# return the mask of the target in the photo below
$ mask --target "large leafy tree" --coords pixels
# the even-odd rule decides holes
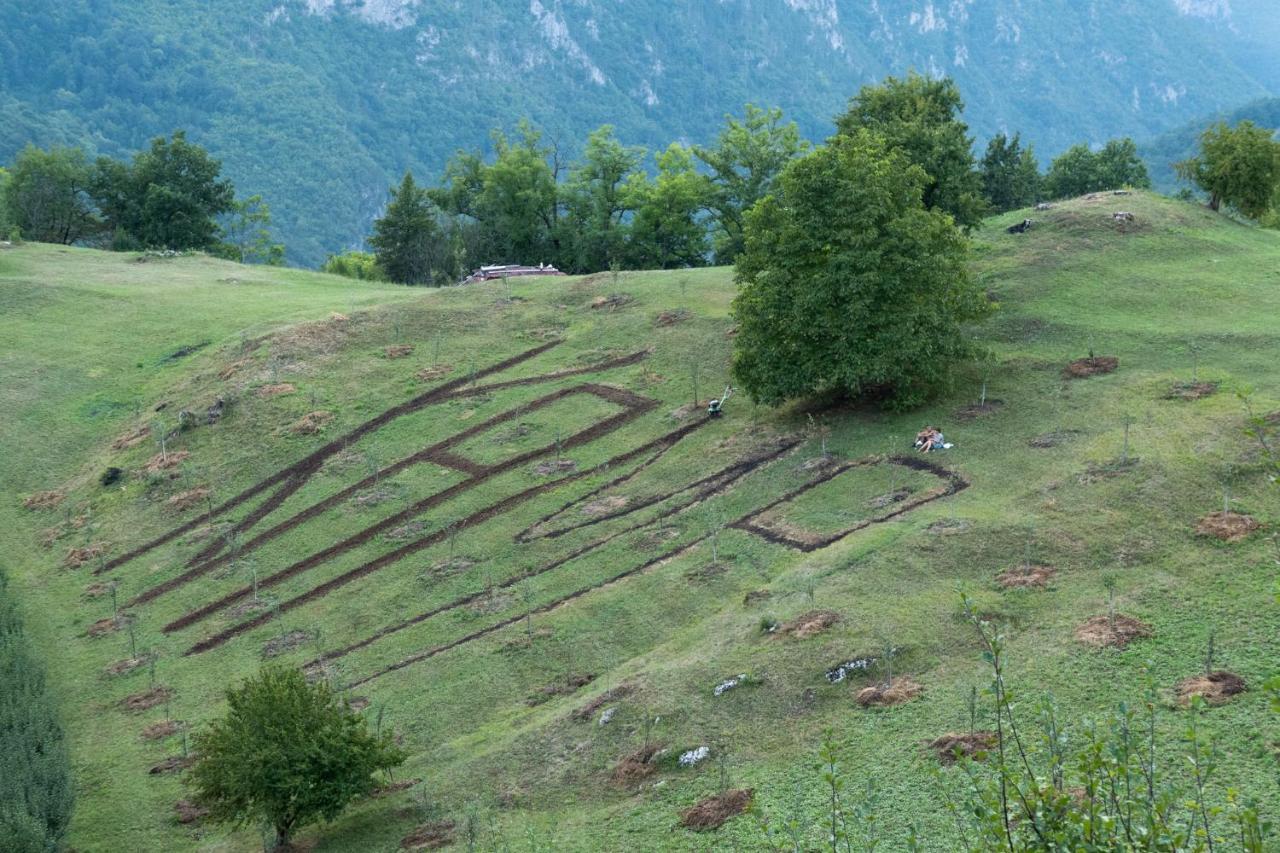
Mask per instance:
[[[951,78],[931,79],[912,72],[904,79],[889,77],[881,84],[864,86],[851,100],[847,110],[835,120],[840,134],[850,134],[859,129],[867,129],[881,136],[890,148],[902,151],[909,161],[921,167],[928,177],[922,191],[924,205],[950,214],[961,228],[976,228],[987,210],[982,195],[982,181],[972,153],[973,142],[966,125],[960,118],[964,106],[957,86]]]
[[[395,746],[392,732],[371,733],[364,719],[335,696],[325,681],[310,684],[297,669],[271,666],[227,693],[228,714],[194,736],[194,745],[198,759],[189,776],[196,801],[210,810],[213,820],[239,824],[264,822],[275,829],[278,847],[287,847],[296,830],[320,819],[333,820],[350,802],[371,792],[377,784],[373,774],[391,769],[404,762],[404,753]]]
[[[708,203],[708,184],[696,170],[691,150],[679,144],[673,144],[657,158],[658,173],[653,181],[641,174],[634,175],[629,189],[633,195],[636,211],[631,225],[627,255],[627,266],[644,269],[655,268],[666,269],[706,265],[708,252],[707,228],[703,217]]]
[[[995,211],[1004,212],[1028,206],[1036,201],[1040,190],[1041,177],[1032,146],[1022,147],[1019,134],[1015,133],[1011,139],[1002,133],[991,138],[981,165],[982,184],[984,197]]]
[[[1132,139],[1124,138],[1110,141],[1097,152],[1082,144],[1073,146],[1053,160],[1044,180],[1045,192],[1052,198],[1066,198],[1125,187],[1149,188],[1151,184],[1147,170]]]
[[[1225,204],[1252,219],[1262,218],[1272,207],[1280,190],[1280,143],[1275,140],[1272,132],[1245,120],[1233,127],[1221,122],[1205,130],[1200,139],[1200,154],[1176,165],[1180,177],[1194,183],[1209,195],[1209,207],[1215,211]]]
[[[47,691],[42,666],[24,636],[21,619],[7,589],[5,575],[0,572],[0,849],[14,853],[41,853],[57,849],[73,813],[74,795],[64,735],[57,718],[53,701]]]
[[[211,249],[217,246],[220,229],[216,218],[232,211],[235,203],[234,188],[230,181],[221,177],[221,164],[200,146],[188,141],[183,131],[176,131],[170,140],[159,136],[128,165],[104,158],[98,160],[93,190],[94,198],[114,232],[117,247],[136,246],[176,249]]]
[[[449,236],[441,226],[437,209],[428,196],[427,191],[416,184],[411,173],[407,171],[399,187],[391,189],[391,199],[384,214],[373,222],[373,233],[368,242],[373,249],[378,265],[391,281],[410,285],[444,283],[456,276],[456,256]]]
[[[581,156],[571,168],[564,188],[565,216],[561,224],[565,234],[562,243],[567,251],[568,266],[575,272],[594,272],[622,263],[627,237],[629,217],[635,208],[636,198],[628,189],[645,156],[643,147],[623,145],[615,136],[612,126],[605,125],[590,134]]]
[[[47,151],[28,145],[14,160],[1,201],[6,212],[0,217],[19,229],[25,238],[40,242],[71,244],[96,234],[102,226],[94,212],[89,193],[92,169],[81,148],[53,148]]]
[[[988,300],[967,274],[967,240],[949,215],[922,205],[923,192],[931,180],[924,170],[870,131],[853,129],[786,167],[772,195],[755,206],[747,218],[746,249],[738,260],[736,275],[740,290],[733,308],[740,329],[735,339],[733,375],[753,399],[771,404],[816,394],[839,393],[855,397],[874,396],[893,408],[914,405],[945,383],[952,364],[969,356],[973,349],[963,333],[964,325],[988,312]]]
[[[783,112],[779,108],[765,109],[747,103],[742,120],[728,115],[715,143],[711,147],[694,146],[693,153],[709,170],[710,187],[708,202],[715,226],[714,243],[716,262],[731,264],[744,247],[744,227],[746,211],[771,190],[774,181],[788,163],[807,149],[808,143],[801,137],[796,122],[783,123]]]

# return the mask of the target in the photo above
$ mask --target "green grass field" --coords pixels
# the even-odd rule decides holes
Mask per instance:
[[[957,849],[936,785],[961,786],[958,769],[938,772],[921,742],[968,727],[967,696],[987,683],[977,636],[961,615],[961,589],[1009,633],[1010,671],[1029,725],[1037,699],[1051,693],[1069,726],[1143,697],[1146,670],[1162,690],[1161,731],[1173,742],[1187,725],[1172,686],[1198,670],[1211,629],[1221,665],[1259,686],[1280,661],[1280,610],[1275,603],[1277,498],[1246,435],[1238,390],[1251,388],[1259,412],[1280,408],[1280,234],[1245,227],[1194,206],[1145,194],[1074,202],[994,219],[975,237],[974,270],[1000,308],[976,333],[995,358],[958,368],[955,392],[923,410],[896,416],[861,407],[763,409],[736,395],[714,422],[689,403],[718,395],[728,381],[733,273],[719,269],[528,280],[430,292],[193,258],[155,260],[31,244],[0,251],[0,483],[4,555],[71,735],[78,804],[69,842],[79,851],[256,850],[260,833],[176,822],[182,774],[147,771],[184,748],[181,734],[144,740],[143,728],[170,717],[194,728],[220,712],[221,692],[271,657],[328,678],[401,735],[410,758],[396,777],[421,783],[354,806],[334,824],[304,830],[299,841],[315,851],[393,850],[421,822],[453,819],[460,847],[586,850],[753,849],[761,836],[750,816],[703,834],[678,827],[678,812],[729,783],[754,789],[757,806],[772,817],[805,816],[811,845],[823,839],[817,745],[830,729],[853,788],[874,779],[887,850],[903,849],[911,824],[930,850]],[[1280,821],[1279,720],[1257,689],[1205,714],[1221,753],[1220,785],[1248,790]],[[873,669],[832,685],[827,668],[896,646],[895,670],[924,685],[920,698],[895,708],[862,710],[851,696],[878,677]],[[1076,625],[1107,610],[1106,579],[1115,578],[1117,610],[1150,623],[1155,635],[1121,651],[1088,649],[1073,639]],[[939,424],[956,447],[929,458],[968,487],[936,495],[940,477],[893,463],[924,424]],[[1263,528],[1231,545],[1195,535],[1197,519],[1223,507],[1224,491]],[[611,770],[648,737],[670,751],[637,787],[612,783]],[[1002,591],[994,577],[1026,560],[1058,569],[1048,590]],[[837,624],[804,639],[761,630],[819,608],[840,614]],[[1063,366],[1092,353],[1120,359],[1115,373],[1066,381]],[[1219,391],[1198,400],[1165,399],[1193,371]],[[172,697],[138,713],[121,701],[159,685]],[[760,534],[760,527],[815,541],[853,533],[810,551]],[[673,756],[705,744],[713,758],[682,769]],[[112,676],[107,667],[135,655],[155,660]],[[714,696],[715,685],[744,672],[751,683]],[[1024,236],[1003,227],[1030,214],[1040,223]],[[43,510],[23,506],[39,492],[59,492]],[[405,408],[375,428],[357,429],[397,405]],[[1137,218],[1122,228],[1109,215],[1122,206]],[[1170,772],[1181,772],[1176,747],[1163,753]],[[591,714],[573,713],[612,690]],[[163,448],[149,434],[174,431]]]

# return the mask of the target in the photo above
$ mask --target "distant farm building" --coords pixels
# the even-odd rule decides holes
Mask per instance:
[[[540,264],[536,266],[508,265],[495,265],[483,266],[474,271],[463,280],[463,284],[474,283],[506,278],[526,276],[561,276],[566,275],[551,265]]]

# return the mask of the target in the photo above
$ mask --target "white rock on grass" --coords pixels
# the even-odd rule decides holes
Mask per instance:
[[[694,749],[686,751],[679,756],[678,762],[681,767],[691,767],[701,762],[710,756],[710,749],[706,746],[700,746]]]
[[[747,681],[748,676],[744,673],[720,683],[713,688],[713,695],[717,697],[730,690],[737,688]]]
[[[609,723],[616,713],[616,707],[612,707],[604,710],[599,719],[599,725],[603,726]]]

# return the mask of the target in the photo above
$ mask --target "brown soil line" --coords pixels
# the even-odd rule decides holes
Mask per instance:
[[[687,502],[670,507],[654,520],[642,521],[587,544],[532,571],[499,584],[494,589],[505,589],[529,577],[537,576],[556,569],[593,551],[633,531],[656,524],[674,515],[700,504],[712,492],[698,493]],[[387,636],[418,624],[443,613],[469,604],[483,597],[488,592],[477,592],[460,598],[387,627],[342,649],[331,652],[307,664],[307,666],[339,658],[365,647]],[[784,453],[794,444],[753,460],[754,464],[727,480],[716,478],[715,491],[723,490],[743,476]],[[663,454],[689,430],[686,426],[665,437]],[[686,492],[687,488],[670,493],[669,497]],[[724,470],[741,467],[736,465]],[[611,460],[610,464],[622,464]]]
[[[262,532],[239,548],[238,557],[246,556],[271,540],[318,516],[377,482],[423,462],[431,462],[446,467],[454,467],[454,463],[470,467],[476,472],[475,477],[423,499],[396,517],[419,513],[522,463],[526,456],[548,454],[555,445],[548,445],[516,459],[490,466],[481,466],[448,453],[448,449],[532,409],[541,408],[574,393],[595,393],[599,386],[581,385],[558,391],[534,401],[527,406],[502,413],[402,459],[316,503]],[[220,539],[196,555],[185,572],[141,593],[131,601],[131,605],[143,604],[184,585],[227,563],[232,558],[230,552],[218,554],[225,546]],[[237,526],[238,530],[249,529],[278,506],[294,489],[285,493],[277,493]],[[575,440],[597,428],[598,424],[564,440],[562,447],[576,446]],[[182,628],[201,617],[187,621],[185,617],[172,624]],[[612,417],[637,416],[640,411],[630,410]],[[322,562],[348,549],[344,548],[324,557]],[[648,402],[644,406],[650,408],[657,403]]]
[[[109,562],[103,570],[110,570],[126,563],[223,514],[273,486],[305,473],[309,476],[331,455],[396,418],[448,397],[453,392],[465,387],[474,377],[462,377],[428,390],[406,402],[388,409],[318,449],[292,465],[282,468],[213,509]],[[475,376],[486,376],[503,371],[535,357],[559,345],[562,341],[551,341],[523,352],[483,369]],[[304,478],[294,485],[291,494],[305,482]]]
[[[391,528],[458,493],[464,492],[489,479],[556,450],[554,443],[487,468],[484,477],[464,481],[425,499],[345,540],[320,551],[258,582],[258,589],[276,585],[367,542],[379,533]],[[449,534],[449,530],[440,530],[362,565],[278,606],[276,612],[285,612],[388,565],[404,556],[434,544]],[[546,490],[564,483],[569,479],[584,476],[585,472],[537,486],[493,504],[461,520],[453,529],[460,530],[475,526]],[[627,409],[571,436],[559,445],[563,450],[588,443],[638,417],[656,402],[648,406]],[[253,586],[246,586],[169,623],[163,630],[167,633],[187,627],[253,593]],[[233,636],[275,617],[276,613],[266,613],[191,647],[186,654],[213,648]]]

